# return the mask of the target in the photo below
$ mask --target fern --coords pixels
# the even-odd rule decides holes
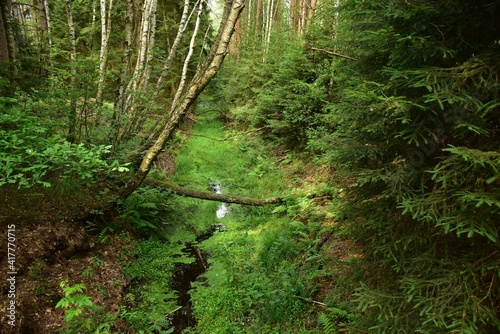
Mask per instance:
[[[338,333],[336,319],[324,313],[320,313],[318,317],[318,322],[320,326],[324,329],[324,333],[327,334],[334,334]]]

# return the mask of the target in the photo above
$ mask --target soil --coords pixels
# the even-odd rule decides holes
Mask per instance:
[[[102,306],[104,313],[118,314],[120,305],[124,304],[123,300],[127,283],[121,269],[120,262],[128,260],[124,250],[133,245],[133,237],[123,232],[119,235],[107,228],[108,234],[96,235],[92,228],[102,223],[103,218],[98,214],[99,204],[95,196],[96,190],[89,187],[71,190],[72,197],[68,197],[69,191],[56,187],[45,189],[32,188],[28,189],[19,189],[13,186],[2,186],[0,190],[0,223],[2,234],[0,245],[0,286],[2,297],[0,301],[0,333],[55,333],[64,326],[64,310],[55,306],[64,295],[63,289],[58,285],[67,279],[69,287],[75,284],[84,284],[86,288],[84,294],[90,297],[94,305]],[[6,309],[14,301],[15,313]],[[81,217],[94,217],[93,222],[88,222]],[[120,331],[128,332],[124,326]],[[95,211],[95,217],[89,214]],[[117,217],[105,217],[111,219]]]

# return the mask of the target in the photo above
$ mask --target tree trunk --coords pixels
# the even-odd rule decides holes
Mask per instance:
[[[171,48],[169,52],[168,56],[165,62],[161,73],[156,84],[155,90],[153,93],[153,101],[157,97],[161,89],[162,89],[163,83],[168,74],[172,63],[174,59],[178,48],[186,27],[187,23],[188,16],[189,10],[189,0],[184,0],[184,6],[183,11],[179,25],[178,31]]]
[[[109,0],[108,10],[106,7],[106,0],[100,0],[101,20],[101,45],[100,54],[99,77],[98,86],[96,98],[96,102],[99,107],[102,102],[103,87],[105,80],[105,74],[107,67],[108,54],[109,52],[108,43],[111,30],[111,15],[113,0]]]
[[[128,84],[126,91],[125,105],[122,112],[129,115],[123,131],[118,138],[118,143],[123,139],[127,139],[137,132],[137,126],[140,116],[141,111],[139,105],[146,92],[149,79],[154,46],[156,29],[156,20],[157,0],[146,0],[143,5],[143,13],[140,28],[140,42],[137,51],[138,55],[134,72],[131,79]]]
[[[130,62],[132,51],[132,33],[134,0],[127,0],[125,19],[125,36],[121,66],[121,70],[118,82],[118,88],[113,111],[113,118],[111,124],[110,140],[114,149],[117,146],[122,116],[125,106],[126,92],[126,88],[128,84],[127,78],[130,72]]]
[[[260,18],[260,14],[262,5],[262,0],[257,0],[256,18],[255,23],[255,35],[257,40],[259,35],[259,34],[261,30]]]
[[[179,100],[179,105],[173,105],[167,120],[155,143],[148,149],[139,167],[134,176],[120,192],[119,197],[126,198],[140,185],[147,175],[153,162],[164,147],[178,125],[183,119],[185,115],[198,96],[217,73],[227,52],[227,48],[234,30],[237,21],[244,7],[245,0],[226,0],[224,12],[217,36],[216,41],[203,64],[199,68],[191,82],[186,92]]]
[[[174,59],[183,36],[188,22],[189,6],[190,0],[184,0],[184,4],[183,11],[176,36],[172,45],[169,51],[167,58],[164,63],[163,68],[158,79],[154,90],[144,113],[147,114],[152,108],[156,100],[163,88],[163,84],[169,73],[171,65]],[[160,118],[151,128],[149,137],[143,141],[142,145],[149,142],[156,137],[155,134],[159,125],[162,123]],[[189,14],[189,19],[191,16]]]
[[[77,118],[76,99],[75,93],[76,89],[76,55],[77,57],[76,48],[76,38],[74,24],[72,15],[71,2],[70,0],[65,1],[66,6],[67,20],[69,31],[69,35],[71,50],[71,83],[72,89],[69,116],[68,141],[72,143],[76,142],[76,122]]]
[[[7,62],[7,61],[14,62],[16,59],[16,51],[15,53],[16,46],[12,26],[13,22],[12,13],[12,0],[0,0],[0,10],[1,14],[0,21],[0,61]]]
[[[44,4],[45,15],[47,27],[48,37],[48,42],[49,46],[52,46],[51,28],[51,24],[50,11],[48,0],[43,0]]]
[[[283,202],[282,198],[275,197],[262,199],[228,195],[224,194],[220,194],[208,191],[204,191],[182,187],[173,183],[165,181],[161,181],[152,179],[145,179],[144,182],[148,184],[153,184],[161,187],[166,188],[179,195],[206,200],[245,205],[256,206],[261,206],[269,204],[275,204]]]
[[[195,43],[199,28],[203,11],[204,1],[200,1],[198,8],[196,21],[193,33],[190,41],[188,53],[184,61],[180,82],[172,103],[173,107],[178,104],[179,99],[184,92],[184,90],[187,78],[187,73],[190,61],[194,51]]]

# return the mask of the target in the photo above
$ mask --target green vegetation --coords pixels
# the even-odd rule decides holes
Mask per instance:
[[[172,333],[176,315],[190,311],[195,322],[182,333],[496,333],[500,331],[500,3],[496,0],[249,0],[234,7],[226,31],[237,31],[233,36],[212,31],[216,2],[126,1],[103,8],[86,0],[53,3],[28,1],[28,5],[7,0],[0,9],[0,217],[3,227],[14,224],[19,232],[19,275],[25,280],[30,293],[18,293],[19,306],[36,297],[47,302],[43,307],[63,308],[65,333]],[[220,219],[215,216],[220,203],[178,196],[159,183],[142,182],[145,177],[172,182],[186,188],[212,191],[217,183],[222,193],[256,198],[281,197],[281,203],[269,206],[228,205],[230,214]],[[197,262],[207,271],[191,282],[190,307],[179,306],[178,274]],[[43,312],[27,306],[26,315],[18,315],[26,327],[17,331],[40,332]],[[57,275],[64,297],[56,292],[49,272],[64,265],[75,266]],[[112,278],[107,283],[102,275],[116,260]],[[220,70],[216,61],[227,50],[227,58]],[[50,321],[62,324],[62,309]],[[225,26],[229,7],[219,12]],[[107,297],[118,296],[106,306]]]
[[[66,327],[60,332],[67,333],[73,333],[82,332],[98,334],[110,333],[111,324],[115,320],[111,314],[102,314],[102,308],[94,305],[89,296],[82,293],[87,288],[82,284],[76,284],[72,286],[69,286],[67,281],[60,282],[60,286],[64,291],[64,297],[57,303],[56,308],[62,307],[65,311],[65,317]]]
[[[226,116],[243,127],[254,126],[265,127],[266,138],[285,145],[291,152],[304,153],[336,169],[332,179],[341,190],[342,202],[332,214],[343,219],[343,233],[363,248],[363,265],[365,272],[353,300],[362,316],[354,319],[351,329],[388,333],[485,333],[500,328],[497,279],[499,267],[498,249],[500,194],[498,190],[499,156],[499,47],[494,35],[494,17],[498,17],[498,7],[486,2],[423,1],[411,4],[403,1],[345,1],[338,7],[333,3],[322,10],[330,15],[336,34],[327,36],[328,21],[321,21],[305,36],[305,41],[279,38],[270,46],[269,56],[262,68],[249,74],[253,82],[270,82],[246,97],[232,95],[226,102],[231,108]],[[221,80],[218,92],[239,92],[247,83],[230,79],[244,77],[249,70],[245,65],[256,58],[249,47],[247,58],[228,63],[223,73],[229,78]],[[330,324],[323,315],[320,322],[330,329]],[[241,122],[242,110],[251,122]]]
[[[91,145],[87,147],[83,144],[73,144],[68,142],[60,134],[55,133],[50,121],[43,122],[33,113],[36,107],[30,99],[19,99],[1,98],[0,105],[4,112],[0,115],[0,162],[1,167],[0,174],[0,186],[6,184],[16,184],[20,187],[30,187],[36,184],[46,187],[50,187],[53,180],[73,178],[79,179],[82,184],[87,185],[94,183],[97,174],[129,171],[126,167],[119,164],[117,160],[109,162],[102,157],[110,152],[111,145]]]

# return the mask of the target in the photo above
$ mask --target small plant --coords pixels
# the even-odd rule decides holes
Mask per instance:
[[[168,212],[168,207],[166,203],[169,195],[169,193],[152,187],[143,187],[136,191],[124,201],[121,210],[122,219],[123,218],[131,222],[134,228],[138,231],[143,232],[147,232],[158,229],[159,219],[161,216]]]
[[[89,296],[82,293],[86,288],[84,284],[76,284],[72,286],[68,286],[68,280],[65,280],[60,283],[60,286],[63,290],[65,296],[57,303],[56,308],[60,308],[61,307],[65,309],[65,319],[66,325],[63,331],[65,333],[78,332],[84,330],[91,331],[93,327],[93,319],[87,315],[99,309],[92,302]]]
[[[35,259],[32,264],[29,268],[29,276],[34,279],[39,281],[44,279],[45,278],[43,272],[44,266],[45,268],[45,263],[42,261],[38,259]]]
[[[99,243],[104,243],[108,240],[110,235],[115,231],[115,227],[111,226],[106,226],[100,231],[97,237]]]
[[[98,267],[102,267],[106,264],[105,261],[95,256],[91,258],[90,263],[93,266],[97,268]]]
[[[38,285],[36,285],[33,289],[36,295],[40,296],[41,295],[46,295],[47,293],[45,287]]]
[[[94,274],[93,270],[91,266],[90,266],[86,268],[81,274],[82,277],[92,277]]]
[[[110,333],[111,324],[114,320],[114,316],[110,314],[102,314],[102,307],[94,305],[89,296],[85,295],[83,292],[86,288],[84,284],[76,284],[72,286],[68,285],[68,280],[65,280],[60,283],[60,287],[64,290],[64,297],[56,304],[56,308],[63,308],[65,311],[65,320],[66,324],[64,328],[60,330],[63,333]]]

